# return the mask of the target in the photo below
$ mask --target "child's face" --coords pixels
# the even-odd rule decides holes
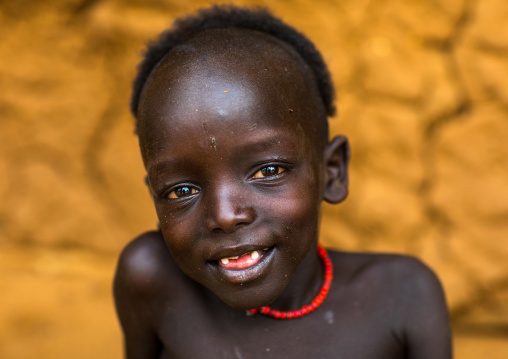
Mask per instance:
[[[230,306],[245,309],[268,305],[282,293],[293,273],[317,240],[320,208],[323,188],[323,164],[322,147],[314,134],[318,115],[309,110],[316,107],[306,89],[297,63],[290,63],[279,54],[266,55],[260,60],[238,50],[234,57],[238,62],[214,54],[198,59],[167,59],[144,89],[139,108],[140,143],[152,193],[164,238],[177,264],[187,275],[211,290]]]

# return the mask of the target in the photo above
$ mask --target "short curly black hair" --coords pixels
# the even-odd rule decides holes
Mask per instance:
[[[216,5],[200,10],[195,14],[178,19],[174,22],[173,26],[159,35],[158,39],[148,44],[142,60],[137,69],[137,75],[134,80],[130,107],[133,114],[137,119],[138,104],[143,87],[152,71],[171,49],[187,41],[196,34],[209,29],[240,28],[254,30],[268,34],[286,43],[295,49],[312,70],[321,99],[328,116],[333,116],[335,112],[334,99],[335,95],[333,85],[329,71],[321,55],[312,42],[301,33],[274,16],[265,8],[244,8],[231,5]]]

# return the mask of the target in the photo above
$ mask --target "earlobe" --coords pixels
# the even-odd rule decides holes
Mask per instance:
[[[348,191],[348,169],[350,154],[349,142],[345,136],[340,135],[333,138],[324,150],[324,182],[323,199],[327,202],[333,204],[340,203],[347,197]]]

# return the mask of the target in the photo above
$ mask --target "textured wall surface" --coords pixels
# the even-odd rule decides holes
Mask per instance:
[[[269,5],[273,12],[308,35],[323,53],[333,75],[338,94],[339,115],[331,120],[332,133],[348,134],[352,144],[351,193],[345,204],[324,207],[322,240],[327,246],[345,250],[384,251],[415,254],[435,269],[444,284],[453,318],[457,358],[507,358],[508,350],[508,76],[508,2],[501,0],[430,0],[422,2],[399,0],[244,1],[235,3]],[[130,85],[143,43],[165,28],[174,18],[209,3],[205,1],[149,0],[110,0],[4,1],[0,1],[0,256],[0,358],[121,358],[121,337],[113,309],[110,285],[118,252],[126,242],[140,232],[154,228],[157,221],[143,180],[144,174],[128,108]]]

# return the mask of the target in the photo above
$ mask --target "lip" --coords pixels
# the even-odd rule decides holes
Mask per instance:
[[[236,256],[240,256],[246,253],[257,251],[262,252],[266,248],[272,249],[273,244],[262,245],[260,244],[246,244],[240,245],[230,246],[226,248],[219,249],[211,254],[209,261],[219,261],[223,258],[227,258]]]
[[[209,264],[213,269],[215,273],[219,276],[221,281],[226,281],[235,284],[241,284],[253,281],[263,277],[267,274],[272,263],[275,251],[273,246],[261,246],[244,246],[231,250],[231,249],[220,252],[218,259],[209,262]],[[259,252],[260,256],[259,260],[251,266],[243,268],[229,268],[220,266],[218,262],[221,258],[225,258],[244,254],[256,250]],[[268,247],[268,250],[264,251],[262,250]]]

